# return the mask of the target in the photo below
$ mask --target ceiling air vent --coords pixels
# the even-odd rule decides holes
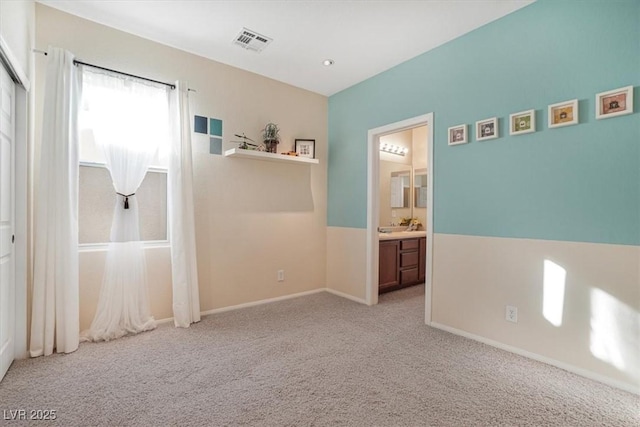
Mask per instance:
[[[260,52],[273,40],[270,38],[262,35],[254,31],[250,30],[246,28],[243,28],[234,40],[234,44],[242,47],[248,50],[251,50],[256,52]]]

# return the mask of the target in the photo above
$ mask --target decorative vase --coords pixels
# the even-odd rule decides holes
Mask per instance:
[[[277,140],[265,140],[264,143],[266,148],[266,152],[275,153],[277,152],[277,145],[279,141]]]

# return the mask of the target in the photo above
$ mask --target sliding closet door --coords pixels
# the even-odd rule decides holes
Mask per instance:
[[[15,285],[14,230],[14,179],[15,173],[14,169],[15,109],[15,85],[5,68],[0,65],[0,380],[2,379],[14,359]]]

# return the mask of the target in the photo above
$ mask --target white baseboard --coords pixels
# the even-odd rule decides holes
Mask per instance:
[[[326,292],[366,305],[366,302],[362,299],[328,288],[319,288],[313,290],[279,297],[255,301],[247,303],[204,311],[200,313],[203,316],[241,309],[291,299],[314,294],[322,292]],[[174,317],[156,320],[156,324],[163,324],[173,322]]]
[[[171,317],[170,318],[166,318],[158,320],[156,320],[156,324],[158,325],[173,322],[175,318]]]
[[[431,322],[429,326],[457,335],[467,338],[516,354],[538,361],[542,362],[567,371],[605,384],[634,394],[640,394],[640,385],[635,386],[621,381],[615,380],[570,364],[531,352],[493,340],[461,330],[435,322]]]
[[[334,295],[354,301],[361,304],[367,305],[367,303],[364,299],[353,296],[333,289],[327,288],[323,290]]]
[[[322,288],[319,288],[314,290],[273,298],[255,301],[232,306],[224,307],[216,309],[209,310],[201,312],[201,316],[226,312],[245,308],[257,306],[290,299],[296,298],[313,294],[322,292],[326,289]]]

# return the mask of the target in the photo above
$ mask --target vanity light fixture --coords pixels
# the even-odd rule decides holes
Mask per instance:
[[[401,147],[396,145],[384,143],[380,143],[380,151],[381,151],[402,156],[404,156],[408,153],[409,149],[406,147]]]
[[[335,62],[334,60],[330,59],[326,59],[323,61],[323,65],[326,66],[330,66],[334,64]]]

